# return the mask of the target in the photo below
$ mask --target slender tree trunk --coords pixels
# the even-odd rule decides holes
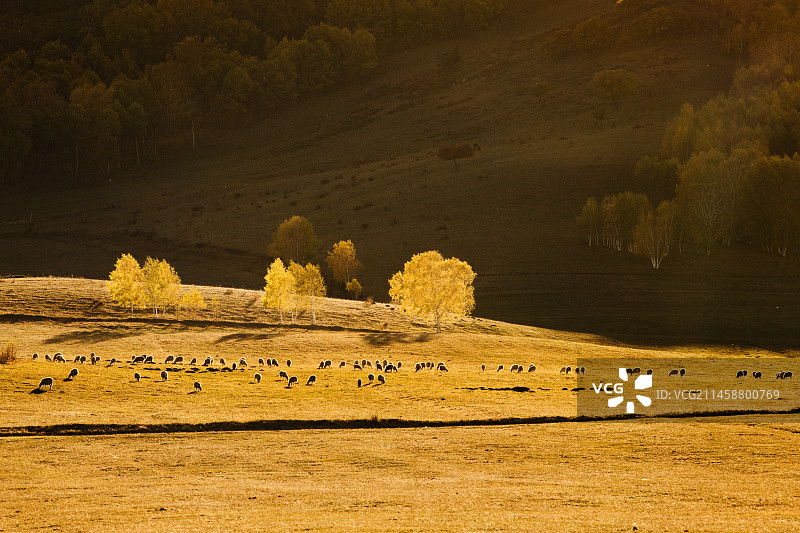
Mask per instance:
[[[135,136],[135,146],[137,162],[137,167],[141,166],[140,165],[140,158],[138,141],[138,137]]]

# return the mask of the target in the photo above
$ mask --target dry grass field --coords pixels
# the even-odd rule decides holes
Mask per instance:
[[[20,359],[0,368],[0,475],[5,485],[0,497],[0,530],[110,531],[634,531],[791,531],[800,526],[798,507],[798,414],[584,422],[576,419],[576,377],[560,375],[560,366],[595,357],[679,360],[691,371],[695,360],[745,358],[756,362],[779,358],[793,365],[797,352],[717,346],[631,346],[602,337],[540,329],[475,318],[463,319],[440,334],[385,305],[326,299],[316,328],[303,316],[298,326],[281,326],[274,314],[250,303],[258,292],[200,286],[203,294],[220,298],[216,321],[208,312],[198,320],[154,319],[140,311],[133,318],[107,302],[102,281],[58,278],[0,279],[0,344],[15,342]],[[372,370],[359,372],[349,363],[356,359],[403,361],[403,366],[382,385],[355,386]],[[40,358],[60,350],[68,358],[94,352],[102,357],[100,364],[50,363]],[[301,382],[290,390],[277,375],[279,369],[258,367],[258,357],[274,357]],[[302,430],[297,421],[358,421],[376,426]],[[212,367],[161,364],[169,354],[216,359]],[[279,421],[283,430],[233,431],[236,422]],[[390,427],[392,419],[454,423],[448,427]],[[450,372],[414,371],[414,361],[445,361]],[[511,374],[507,368],[514,362],[538,365],[535,373]],[[248,369],[225,372],[218,358],[230,363],[246,356]],[[33,393],[44,375],[56,378],[51,391]],[[487,422],[519,418],[523,423],[469,426],[469,421]],[[154,354],[154,364],[130,364],[133,355]],[[718,386],[738,386],[727,371]],[[335,362],[332,369],[316,368],[324,358]],[[72,367],[80,369],[77,379],[64,381]],[[800,406],[796,395],[780,409]],[[547,415],[575,420],[546,423]],[[315,386],[303,384],[311,373],[318,377]],[[193,392],[193,381],[202,381],[203,392]],[[265,376],[258,385],[252,378],[257,370]],[[216,422],[224,432],[202,428]],[[177,433],[169,424],[187,425]],[[158,374],[169,368],[166,383]],[[122,361],[109,367],[112,356]]]

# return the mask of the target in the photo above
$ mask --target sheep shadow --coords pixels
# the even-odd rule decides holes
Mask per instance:
[[[30,392],[30,394],[42,394],[48,392],[47,390],[37,387]]]
[[[364,335],[364,340],[370,345],[376,347],[383,347],[401,343],[406,344],[428,342],[431,338],[431,333],[425,333],[415,334],[392,332],[380,332],[378,333],[370,333]]]
[[[69,382],[73,381],[73,378],[68,377],[63,379],[64,382]]]

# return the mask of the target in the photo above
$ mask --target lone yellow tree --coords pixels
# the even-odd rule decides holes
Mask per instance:
[[[283,221],[273,235],[273,241],[268,249],[268,253],[275,258],[280,258],[287,262],[294,261],[300,264],[311,262],[316,259],[319,241],[314,232],[312,224],[304,217],[295,215],[288,219]]]
[[[284,312],[291,310],[295,300],[296,284],[295,278],[290,271],[286,269],[280,258],[277,258],[270,266],[265,277],[265,283],[264,294],[262,297],[262,304],[267,307],[277,308],[279,312],[281,324],[284,324]]]
[[[346,240],[334,244],[332,250],[327,253],[326,261],[332,272],[335,280],[340,283],[344,284],[351,280],[361,267],[361,262],[357,259],[355,248],[351,240]]]
[[[456,258],[444,259],[438,251],[430,251],[414,255],[405,265],[402,272],[398,272],[389,280],[390,286],[389,296],[400,304],[403,310],[424,318],[435,320],[437,333],[441,333],[441,321],[447,317],[468,316],[474,308],[474,290],[472,283],[476,276],[469,264]]]
[[[134,308],[143,304],[143,288],[144,276],[141,268],[137,260],[131,254],[123,254],[116,262],[114,270],[110,273],[107,287],[110,297],[116,301],[119,306],[126,307],[130,307],[132,316]]]
[[[181,281],[177,273],[169,264],[166,260],[160,260],[148,257],[143,268],[144,281],[143,285],[144,303],[153,309],[156,317],[158,317],[158,310],[161,309],[163,314],[167,306],[177,306],[178,300],[178,292],[180,287]]]
[[[308,264],[304,267],[298,263],[292,262],[289,267],[290,274],[294,277],[295,283],[295,299],[296,304],[295,308],[309,306],[312,316],[312,324],[316,325],[316,311],[315,304],[317,298],[326,296],[326,287],[318,265]]]

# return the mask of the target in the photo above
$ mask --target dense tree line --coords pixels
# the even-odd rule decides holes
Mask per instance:
[[[94,177],[154,161],[164,139],[194,132],[198,124],[229,128],[295,97],[369,74],[377,65],[379,52],[484,25],[503,8],[505,0],[389,0],[378,2],[359,0],[70,0],[58,1],[21,0],[4,4],[0,27],[0,183],[20,181],[23,175]]]
[[[706,5],[720,12],[719,36],[726,52],[746,55],[750,60],[737,71],[732,88],[699,107],[686,104],[664,132],[662,156],[644,158],[637,164],[636,173],[641,189],[639,193],[628,192],[606,197],[599,204],[596,198],[588,199],[577,219],[578,227],[591,245],[603,244],[611,248],[649,254],[655,269],[671,248],[680,252],[692,247],[702,253],[711,254],[714,246],[730,246],[737,242],[757,245],[766,251],[786,256],[800,251],[800,86],[800,7],[797,3],[769,0],[736,1],[710,0]],[[661,203],[654,209],[645,192]]]

